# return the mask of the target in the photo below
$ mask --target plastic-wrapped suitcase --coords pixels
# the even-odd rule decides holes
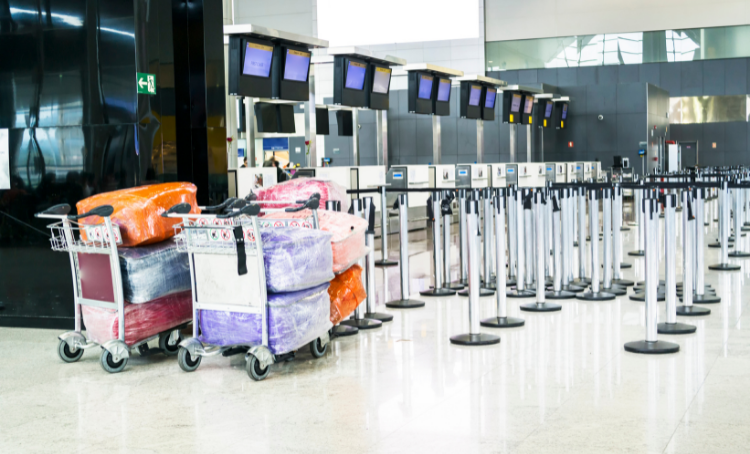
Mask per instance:
[[[360,303],[364,301],[367,296],[362,280],[362,268],[358,265],[354,265],[342,273],[338,274],[331,282],[328,291],[330,299],[330,322],[335,325],[350,316]]]
[[[134,248],[122,248],[118,250],[125,300],[129,303],[137,304],[149,302],[170,294],[190,290],[191,283],[189,262],[187,254],[179,250],[173,239],[169,239],[162,242]]]
[[[333,258],[330,244],[332,235],[324,231],[293,227],[289,228],[261,228],[263,239],[264,249],[263,254],[268,292],[276,293],[298,291],[323,284],[333,279],[332,264]]]
[[[264,188],[259,189],[255,195],[262,208],[266,208],[271,206],[262,202],[267,201],[290,201],[290,204],[274,205],[272,207],[277,208],[296,206],[292,201],[306,200],[314,194],[319,194],[320,205],[324,206],[327,201],[332,200],[341,202],[342,210],[347,211],[350,205],[350,199],[347,195],[344,187],[332,181],[323,179],[313,178],[297,178]]]

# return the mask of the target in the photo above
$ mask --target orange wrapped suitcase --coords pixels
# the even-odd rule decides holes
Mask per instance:
[[[360,303],[365,300],[367,295],[361,279],[362,269],[360,266],[355,264],[332,280],[328,289],[331,305],[330,321],[335,325],[349,316]]]
[[[180,203],[189,203],[192,207],[191,213],[200,213],[196,199],[197,187],[190,183],[181,183],[177,182],[149,185],[98,194],[87,198],[77,203],[78,214],[82,214],[102,205],[110,205],[115,209],[111,218],[112,222],[118,226],[122,235],[122,246],[129,247],[149,244],[167,240],[175,235],[173,225],[181,220],[177,218],[162,218],[161,214],[173,206]],[[80,221],[84,224],[100,224],[104,222],[102,218],[97,216],[93,216]]]

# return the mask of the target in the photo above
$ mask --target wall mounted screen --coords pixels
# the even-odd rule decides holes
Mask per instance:
[[[246,75],[268,78],[270,74],[273,51],[273,47],[259,44],[247,42],[246,44],[243,68],[243,74]],[[308,56],[308,64],[309,62],[309,54]]]
[[[529,115],[532,113],[533,109],[533,97],[529,96],[527,96],[525,101],[524,112],[525,114]]]
[[[387,94],[389,90],[389,86],[391,75],[391,69],[385,68],[376,67],[374,73],[373,82],[373,86],[372,90],[374,93]]]
[[[474,1],[470,2],[455,0],[433,0],[428,3],[423,0],[380,0],[376,3],[370,3],[363,13],[362,3],[349,0],[317,0],[317,35],[329,41],[329,47],[405,43],[476,38],[480,37],[480,25],[483,21],[479,11],[479,2]],[[387,24],[387,33],[384,33],[384,24]]]
[[[472,85],[470,90],[469,103],[470,106],[478,106],[480,101],[481,95],[482,87],[478,85]]]
[[[425,75],[421,75],[420,78],[418,94],[418,98],[423,99],[431,99],[432,92],[433,78],[432,76]]]
[[[349,60],[346,76],[345,88],[353,89],[358,90],[363,90],[364,84],[367,65]]]
[[[496,97],[496,90],[492,89],[487,89],[486,97],[485,102],[485,108],[491,109],[495,109],[494,108]]]
[[[286,57],[284,73],[284,79],[289,80],[303,82],[307,81],[310,61],[310,54],[311,53],[288,49],[286,53]]]
[[[512,112],[520,112],[520,108],[521,104],[522,96],[521,94],[513,94],[512,97],[511,105],[510,110]]]
[[[438,89],[437,100],[443,102],[447,102],[450,100],[451,88],[451,81],[448,79],[440,79],[439,85]]]
[[[553,102],[549,101],[547,101],[545,111],[544,117],[548,119],[552,116],[551,115],[553,108]]]

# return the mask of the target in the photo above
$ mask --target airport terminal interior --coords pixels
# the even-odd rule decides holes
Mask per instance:
[[[6,49],[0,67],[0,372],[0,453],[466,452],[483,453],[746,453],[750,444],[750,314],[750,282],[750,27],[750,7],[735,0],[662,5],[640,0],[625,1],[387,0],[168,0],[0,0],[0,47]]]

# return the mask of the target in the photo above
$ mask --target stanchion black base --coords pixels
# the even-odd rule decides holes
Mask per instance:
[[[576,295],[576,298],[580,300],[591,301],[604,301],[613,300],[617,297],[613,293],[601,292],[603,291],[597,292],[589,291],[587,292],[580,293]]]
[[[511,317],[492,317],[480,321],[480,325],[484,327],[495,328],[511,328],[523,326],[526,323],[523,319]]]
[[[721,263],[719,264],[711,265],[708,267],[710,270],[725,271],[730,271],[739,270],[742,268],[738,265],[736,265],[725,263]]]
[[[378,320],[364,318],[362,319],[346,319],[339,324],[357,328],[361,330],[365,330],[379,328],[382,326],[382,322]]]
[[[709,315],[711,312],[711,310],[706,308],[690,305],[692,306],[688,306],[683,305],[676,307],[676,314],[682,316],[698,316]]]
[[[420,295],[425,296],[435,297],[450,296],[455,295],[457,291],[446,288],[439,288],[437,289],[433,288],[428,290],[420,291]]]
[[[721,298],[717,296],[713,295],[704,294],[702,295],[698,295],[694,293],[693,296],[693,304],[716,304],[721,302]],[[684,301],[681,297],[679,301]]]
[[[623,226],[620,229],[620,231],[627,231],[632,230],[629,227]]]
[[[610,293],[616,296],[622,296],[627,294],[627,290],[626,287],[616,286],[618,285],[613,285],[609,288],[607,288],[603,286],[600,288],[601,291],[606,293]]]
[[[578,286],[585,285],[583,286],[588,285],[591,283],[591,279],[583,277],[584,278],[576,278],[571,281],[572,284]]]
[[[708,244],[708,247],[711,248],[720,248],[721,246],[722,245],[718,242],[714,242],[716,243],[712,243]],[[730,242],[728,245],[728,248],[733,248],[734,246],[734,244]]]
[[[562,288],[563,291],[574,293],[582,292],[585,288],[580,286],[569,284],[571,285],[563,285]]]
[[[554,291],[549,291],[545,293],[545,299],[555,300],[572,299],[576,297],[576,294],[571,292],[565,291],[561,291],[557,292],[553,290]]]
[[[494,335],[482,333],[477,334],[465,334],[453,336],[449,339],[452,344],[464,346],[477,346],[492,345],[500,343],[500,338]]]
[[[385,306],[390,308],[405,309],[424,307],[425,303],[421,301],[407,299],[405,300],[396,300],[386,303]]]
[[[629,296],[629,299],[635,301],[645,302],[645,293],[641,292],[637,292]],[[657,301],[665,301],[665,293],[657,293]]]
[[[359,329],[356,327],[348,326],[339,324],[332,328],[331,333],[334,337],[342,337],[354,335],[358,333]]]
[[[632,268],[632,264],[624,262],[623,261],[620,265],[620,268],[623,269],[627,269]]]
[[[742,232],[746,232],[750,231],[750,226],[744,225],[741,229]]]
[[[456,291],[464,289],[466,286],[466,285],[459,282],[452,282],[454,283],[450,283],[446,288],[453,290],[457,290]]]
[[[623,286],[627,287],[635,285],[634,284],[634,282],[629,280],[623,279],[612,279],[612,283],[619,286]]]
[[[561,305],[550,303],[531,303],[520,305],[520,310],[528,312],[547,312],[560,311],[563,307]]]
[[[384,260],[379,260],[375,261],[375,266],[378,267],[389,267],[398,266],[398,262],[396,261],[387,260],[383,259]]]
[[[378,320],[384,323],[385,323],[389,322],[393,320],[393,315],[388,314],[384,313],[379,313],[375,312],[377,313],[366,313],[365,312],[364,317],[368,319]]]
[[[479,290],[479,296],[482,297],[491,296],[495,294],[495,291],[488,288],[482,287]],[[468,297],[469,295],[469,291],[468,287],[456,293],[460,296]]]
[[[636,256],[641,257],[645,255],[645,254],[644,250],[636,250],[628,252],[629,257],[630,256]]]
[[[506,287],[512,287],[516,286],[517,282],[517,280],[515,279],[508,279],[506,282]]]
[[[710,226],[710,223],[708,222],[704,222],[704,226]]]
[[[573,245],[574,247],[578,247],[578,242],[576,241],[574,241]]]
[[[732,252],[727,253],[729,257],[738,258],[745,258],[750,257],[750,253],[749,253],[736,250]]]
[[[522,290],[520,291],[516,289],[512,290],[510,290],[506,292],[506,296],[509,298],[522,298],[535,297],[536,295],[535,291],[529,290]]]
[[[636,341],[627,343],[624,345],[625,351],[643,354],[664,354],[675,353],[679,351],[679,345],[674,343],[663,341],[657,341],[651,342],[643,340],[645,341]]]
[[[670,334],[672,335],[687,334],[695,333],[697,328],[695,326],[682,323],[676,323],[672,324],[668,323],[659,323],[657,326],[657,332],[660,334]]]

